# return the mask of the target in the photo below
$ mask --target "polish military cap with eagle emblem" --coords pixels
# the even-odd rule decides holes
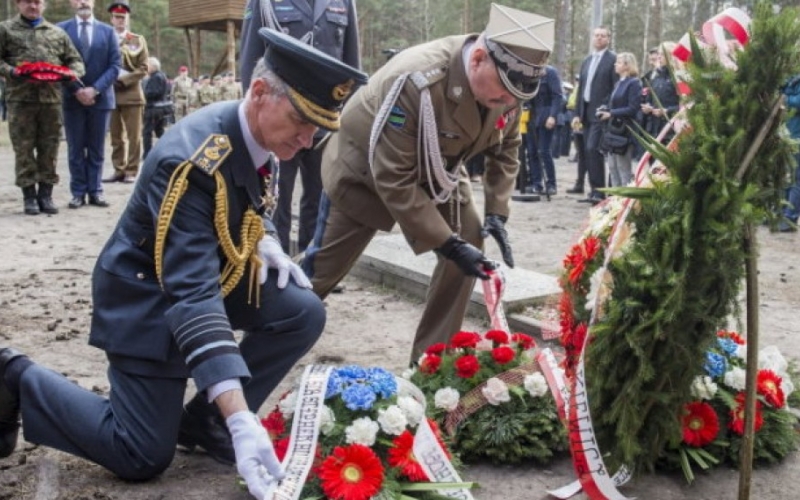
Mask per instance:
[[[264,55],[266,66],[286,83],[288,96],[294,107],[305,119],[321,128],[332,131],[338,130],[340,125],[340,113],[347,98],[360,86],[365,84],[368,79],[366,74],[290,36],[268,28],[262,28],[258,32],[268,46]]]
[[[546,64],[554,44],[554,20],[535,14],[492,3],[489,21],[484,32],[484,37],[488,51],[497,68],[498,73],[503,84],[510,93],[520,100],[528,100],[534,97],[538,90],[539,80],[544,76]]]

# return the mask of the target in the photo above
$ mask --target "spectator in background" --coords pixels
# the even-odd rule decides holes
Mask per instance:
[[[189,101],[192,90],[193,84],[192,78],[188,76],[188,66],[180,66],[178,76],[174,78],[172,86],[172,98],[174,109],[175,120],[178,121],[189,113]]]
[[[783,210],[783,215],[785,219],[780,221],[777,228],[781,232],[788,232],[797,231],[798,218],[800,215],[800,152],[796,152],[795,157],[794,182],[787,190],[786,198],[787,204]],[[800,139],[800,75],[794,75],[785,86],[783,90],[785,101],[785,105],[792,111],[787,122],[787,127],[792,138],[796,140]]]
[[[535,138],[531,141],[536,150],[534,154],[529,148],[530,181],[533,194],[556,195],[557,187],[552,150],[552,144],[558,117],[563,103],[562,85],[556,69],[548,64],[545,68],[545,73],[539,84],[539,89],[535,97],[529,101],[531,108],[531,120],[528,126],[528,135]]]
[[[571,147],[571,131],[570,126],[573,115],[572,109],[568,109],[567,104],[574,88],[572,84],[567,82],[562,82],[562,102],[557,119],[556,128],[553,140],[553,158],[557,159],[562,156],[569,156]]]
[[[577,121],[583,128],[583,157],[585,170],[581,171],[581,163],[579,163],[578,178],[574,187],[566,192],[573,193],[584,193],[584,172],[588,173],[591,190],[587,199],[578,201],[597,203],[605,198],[598,189],[605,187],[606,183],[604,156],[599,150],[603,129],[596,115],[597,108],[603,105],[607,105],[612,91],[618,79],[618,75],[614,70],[616,55],[608,49],[610,41],[610,29],[601,26],[594,29],[592,42],[593,53],[584,60],[581,67],[579,80],[576,116],[573,120],[573,126]]]
[[[199,107],[203,107],[216,102],[216,92],[211,83],[211,77],[208,75],[201,75],[199,78],[199,86],[197,90],[198,102]]]
[[[63,86],[64,125],[68,147],[68,157],[72,198],[67,207],[74,210],[86,204],[86,194],[90,205],[101,207],[109,206],[102,192],[101,176],[104,160],[104,143],[110,115],[116,104],[113,87],[120,70],[121,60],[117,38],[113,28],[109,25],[96,20],[93,15],[94,0],[69,0],[76,14],[74,18],[58,24],[69,36],[83,58],[87,70],[80,83],[70,83]]]
[[[44,0],[23,1],[17,0],[18,15],[0,24],[0,75],[9,79],[3,95],[8,104],[9,126],[9,135],[15,155],[15,184],[22,189],[25,215],[36,215],[42,212],[55,215],[58,211],[52,200],[53,187],[59,180],[56,170],[60,131],[62,126],[61,89],[59,84],[40,82],[19,73],[19,64],[27,62],[44,62],[59,66],[68,66],[77,78],[84,74],[84,65],[76,48],[65,33],[42,17],[46,6]]]
[[[0,118],[3,122],[7,120],[7,114],[6,91],[6,80],[4,76],[0,76]]]
[[[648,86],[643,91],[644,97],[641,107],[644,121],[643,128],[650,136],[657,137],[671,117],[677,113],[680,107],[680,102],[672,71],[673,61],[666,59],[671,57],[676,44],[672,42],[664,42],[655,52],[654,68],[643,80],[643,84]],[[674,132],[669,132],[661,142],[666,143],[674,136]]]
[[[108,9],[118,41],[122,64],[119,75],[114,83],[116,107],[111,113],[110,133],[112,152],[113,175],[103,181],[131,183],[137,175],[142,154],[142,124],[145,101],[141,82],[148,73],[147,60],[149,55],[146,41],[144,37],[129,31],[129,16],[131,11],[127,0],[114,1]]]
[[[144,145],[143,160],[147,156],[152,147],[152,137],[154,133],[157,139],[163,135],[172,112],[172,103],[169,99],[170,92],[166,76],[161,70],[160,61],[156,58],[151,56],[148,60],[148,76],[144,85],[144,91],[146,102],[144,116],[143,147]]]
[[[264,51],[263,40],[257,35],[259,28],[264,27],[280,30],[295,38],[311,45],[332,57],[354,68],[361,68],[359,48],[358,23],[355,0],[293,0],[289,2],[277,0],[248,0],[242,29],[241,56],[241,75],[243,88],[249,86],[254,63]],[[319,131],[312,146],[299,152],[294,159],[280,162],[278,180],[278,203],[273,216],[279,239],[285,252],[290,253],[290,237],[292,222],[292,204],[295,181],[299,171],[302,183],[297,242],[297,252],[303,252],[314,236],[322,190],[321,167],[322,148],[318,147],[325,134]]]
[[[625,52],[616,56],[615,69],[620,78],[612,91],[608,108],[598,111],[597,117],[604,123],[605,127],[613,127],[627,134],[629,138],[627,146],[620,150],[608,152],[609,175],[612,187],[624,186],[630,183],[632,176],[632,154],[634,146],[634,141],[628,129],[633,128],[641,103],[642,90],[641,82],[638,78],[638,68],[635,56],[631,53]]]

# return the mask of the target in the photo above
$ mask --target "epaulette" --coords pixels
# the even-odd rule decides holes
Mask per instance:
[[[421,71],[416,71],[410,74],[410,78],[417,88],[421,90],[445,78],[447,68],[442,66],[437,66]]]
[[[219,134],[211,134],[189,159],[192,164],[211,176],[232,151],[231,144],[227,135]]]

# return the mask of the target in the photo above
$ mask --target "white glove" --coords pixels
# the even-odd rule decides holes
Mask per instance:
[[[275,238],[268,236],[264,236],[258,244],[258,251],[263,263],[259,271],[259,283],[263,285],[266,282],[268,269],[273,268],[278,270],[278,276],[277,285],[279,289],[286,288],[290,274],[299,287],[312,288],[311,282],[299,266],[293,262],[289,256],[284,253],[279,243]]]
[[[251,494],[260,500],[265,498],[269,491],[272,484],[281,481],[285,475],[266,430],[255,415],[249,411],[241,411],[231,415],[225,420],[231,435],[235,454],[238,473],[243,477]]]

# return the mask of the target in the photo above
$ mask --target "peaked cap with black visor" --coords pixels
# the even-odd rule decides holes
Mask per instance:
[[[285,82],[288,96],[290,101],[303,118],[323,129],[336,132],[340,126],[340,114],[346,100],[358,87],[367,83],[368,78],[366,74],[290,36],[268,28],[260,28],[259,33],[267,45],[264,59],[267,67]]]
[[[490,13],[490,18],[484,33],[485,42],[489,53],[496,66],[500,79],[507,90],[519,100],[525,101],[534,97],[538,91],[539,82],[545,73],[545,66],[554,45],[554,20],[535,14],[492,3]]]

